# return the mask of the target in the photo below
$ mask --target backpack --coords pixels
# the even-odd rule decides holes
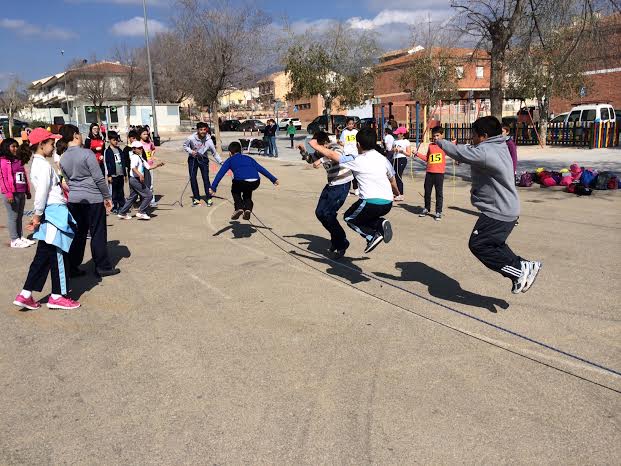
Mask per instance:
[[[591,195],[592,194],[592,190],[591,189],[580,184],[577,184],[575,190],[575,194],[579,196],[587,195]]]
[[[525,172],[520,175],[518,186],[523,187],[528,187],[532,186],[533,182],[533,178],[531,174],[527,172]]]
[[[583,169],[580,179],[580,184],[585,187],[592,187],[595,185],[597,177],[597,172],[591,169],[585,169],[584,171]]]
[[[610,189],[609,186],[613,184],[617,184],[616,177],[614,173],[606,171],[599,173],[595,185],[595,189],[599,190],[603,190]]]

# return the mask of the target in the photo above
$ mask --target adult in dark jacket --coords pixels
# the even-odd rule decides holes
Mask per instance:
[[[269,119],[267,122],[267,125],[264,130],[264,133],[268,143],[267,156],[278,157],[278,149],[276,143],[276,133],[278,129],[277,125],[273,119]]]
[[[91,238],[91,251],[97,274],[102,277],[116,274],[120,271],[112,266],[107,249],[107,236],[106,215],[112,208],[112,201],[105,178],[95,159],[90,151],[81,147],[82,143],[82,137],[77,127],[73,125],[65,125],[59,130],[63,140],[68,144],[68,148],[61,158],[60,164],[69,188],[68,208],[77,224],[77,230],[69,251],[70,275],[77,276],[85,274],[79,268],[83,260],[87,236],[90,230]]]

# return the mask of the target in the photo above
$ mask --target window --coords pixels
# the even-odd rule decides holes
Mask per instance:
[[[167,115],[170,116],[178,116],[179,114],[179,107],[174,105],[171,105],[167,106]]]
[[[608,108],[604,107],[605,108],[601,108],[601,119],[602,121],[606,121],[610,118],[609,116],[609,112]]]
[[[596,110],[594,109],[587,109],[589,110],[584,110],[582,114],[582,121],[594,121],[596,117]]]
[[[307,103],[297,104],[298,110],[307,110],[311,108],[311,104],[309,103]]]
[[[110,114],[110,123],[118,123],[118,108],[113,106],[109,108]]]
[[[455,71],[457,79],[462,79],[464,74],[464,67],[462,66],[456,66],[455,69]]]
[[[476,78],[478,79],[482,79],[484,76],[484,70],[483,66],[477,66],[476,69]]]
[[[581,110],[576,110],[571,112],[568,119],[568,123],[574,123],[580,119]]]

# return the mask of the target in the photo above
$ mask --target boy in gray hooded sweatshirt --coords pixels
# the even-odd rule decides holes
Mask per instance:
[[[447,155],[457,161],[471,165],[472,186],[471,191],[471,202],[481,213],[469,240],[469,249],[487,267],[512,280],[512,292],[516,294],[527,291],[533,284],[542,266],[541,262],[525,260],[515,255],[506,242],[518,219],[520,212],[519,199],[515,185],[512,161],[502,131],[501,123],[493,115],[476,119],[472,127],[473,137],[473,145],[455,145],[444,139],[436,142]]]

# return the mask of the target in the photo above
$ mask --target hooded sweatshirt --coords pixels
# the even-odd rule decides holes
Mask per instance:
[[[471,201],[474,206],[485,215],[493,219],[508,222],[516,221],[520,213],[520,206],[518,194],[515,185],[513,163],[508,150],[505,137],[501,135],[491,137],[477,145],[456,145],[446,140],[440,140],[436,143],[448,156],[458,161],[471,165],[472,186],[471,191]]]

